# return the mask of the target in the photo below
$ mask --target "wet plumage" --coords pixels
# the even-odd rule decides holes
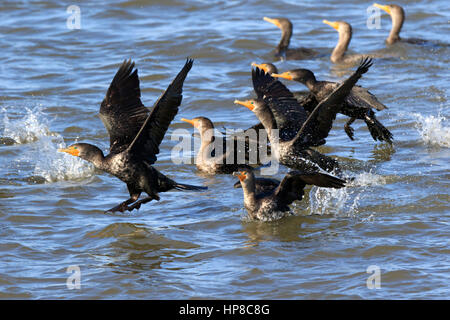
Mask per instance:
[[[250,218],[263,221],[274,221],[282,218],[290,213],[289,205],[297,200],[302,201],[304,194],[304,189],[306,185],[315,185],[320,187],[341,188],[345,186],[345,181],[325,173],[302,171],[292,171],[287,174],[281,182],[275,179],[259,178],[255,178],[254,173],[250,170],[245,169],[234,173],[239,179],[239,182],[243,190],[244,198],[244,205]]]
[[[340,106],[343,101],[359,78],[369,69],[372,63],[371,59],[364,59],[357,70],[325,99],[319,103],[315,109],[309,113],[301,106],[291,92],[279,81],[258,68],[252,71],[253,86],[258,98],[245,101],[236,101],[234,102],[245,106],[254,112],[268,133],[271,144],[272,154],[276,155],[280,163],[294,169],[301,170],[323,169],[329,171],[339,168],[338,162],[310,148],[324,144]]]
[[[229,137],[217,137],[214,128],[214,124],[209,118],[203,117],[197,117],[192,119],[188,119],[182,118],[181,120],[191,124],[195,128],[199,131],[199,135],[201,142],[200,148],[196,156],[195,164],[198,170],[206,173],[213,174],[225,173],[230,174],[242,167],[252,168],[247,163],[255,165],[259,164],[257,157],[253,161],[249,161],[249,147],[249,143],[244,131],[243,135],[233,135]],[[240,144],[238,139],[242,139]]]
[[[390,131],[381,124],[375,116],[374,109],[379,111],[388,108],[378,100],[376,97],[366,89],[360,86],[355,85],[350,92],[345,98],[340,108],[340,113],[350,117],[344,128],[350,139],[354,140],[354,130],[350,125],[357,119],[364,120],[374,140],[385,141],[391,144],[393,137]],[[307,69],[295,69],[279,74],[272,74],[273,77],[276,77],[299,82],[305,85],[310,91],[317,103],[322,101],[338,87],[339,83],[327,81],[317,81],[313,72]],[[315,104],[308,105],[308,109]]]
[[[135,63],[130,60],[123,62],[113,79],[101,104],[100,111],[100,117],[110,135],[110,152],[106,157],[97,146],[84,143],[77,143],[59,151],[65,152],[91,162],[97,168],[113,175],[126,183],[130,195],[128,199],[109,211],[121,211],[139,209],[141,205],[152,200],[159,200],[159,193],[174,189],[183,190],[202,190],[206,188],[180,184],[170,179],[151,166],[156,162],[160,144],[171,122],[177,113],[182,99],[182,89],[184,81],[194,61],[188,58],[185,65],[173,81],[156,102],[151,112],[140,101],[140,90],[137,68],[133,71]],[[137,200],[142,192],[146,192],[148,197],[141,200]]]

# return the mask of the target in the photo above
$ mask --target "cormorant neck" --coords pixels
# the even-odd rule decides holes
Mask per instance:
[[[315,87],[315,86],[317,83],[317,81],[314,75],[311,75],[313,76],[307,78],[305,82],[306,87],[311,91],[313,91]]]
[[[105,169],[105,158],[103,153],[102,150],[95,146],[90,144],[84,144],[85,146],[83,151],[80,155],[79,157],[85,160],[90,162],[97,168],[103,170]]]
[[[258,110],[255,112],[258,118],[264,127],[268,135],[270,141],[272,136],[274,128],[275,129],[277,129],[277,126],[275,118],[273,114],[269,108],[265,107],[264,109]]]
[[[349,44],[351,40],[352,34],[349,32],[339,32],[339,38],[338,42],[331,55],[331,61],[334,63],[338,62],[341,58],[342,59],[346,52]]]
[[[277,54],[281,54],[285,52],[288,48],[292,34],[292,27],[288,28],[283,28],[282,31],[282,36],[280,41],[277,47],[276,52]]]
[[[208,128],[208,129],[200,131],[200,135],[201,143],[199,151],[197,155],[197,163],[200,163],[205,161],[206,160],[211,158],[211,153],[214,146],[212,145],[215,139],[214,132],[214,128]]]
[[[400,38],[399,34],[401,30],[404,20],[404,13],[400,11],[401,12],[398,12],[392,13],[391,17],[392,23],[392,27],[389,35],[387,39],[386,38],[386,43],[391,44],[392,44],[400,40]]]
[[[255,192],[256,188],[254,179],[250,179],[252,180],[246,182],[245,184],[241,182],[244,195],[244,204],[248,211],[252,211],[256,209],[255,207],[256,205],[256,196]]]

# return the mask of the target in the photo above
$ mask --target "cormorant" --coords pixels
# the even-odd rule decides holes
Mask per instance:
[[[421,39],[415,38],[405,38],[407,39],[400,38],[400,35],[399,35],[405,19],[405,15],[404,10],[401,6],[393,4],[382,5],[375,3],[372,5],[383,10],[389,14],[391,18],[392,23],[392,27],[388,37],[386,40],[386,44],[393,44],[398,41],[405,42],[413,44],[425,44],[429,42],[429,41]]]
[[[193,59],[187,59],[186,64],[166,90],[159,98],[150,112],[140,101],[140,91],[138,73],[136,68],[133,73],[134,63],[130,60],[123,62],[112,81],[100,108],[100,117],[110,135],[110,152],[106,157],[97,146],[85,143],[76,143],[67,148],[58,150],[81,158],[90,162],[97,168],[113,175],[126,183],[130,195],[129,199],[109,210],[112,212],[139,209],[141,205],[150,201],[160,199],[158,193],[174,189],[179,190],[204,190],[208,188],[177,183],[164,175],[151,165],[156,162],[160,144],[171,122],[177,113],[182,99],[182,89],[184,81],[193,63]],[[138,201],[141,192],[146,192],[149,196]]]
[[[351,118],[344,126],[345,131],[351,140],[354,140],[354,130],[350,125],[357,119],[364,120],[374,140],[386,141],[391,144],[393,137],[390,131],[381,124],[377,119],[373,110],[374,109],[379,111],[388,108],[378,100],[376,97],[366,89],[360,86],[355,85],[345,99],[339,112]],[[320,102],[335,90],[339,85],[339,83],[327,81],[317,81],[313,72],[307,69],[295,69],[280,74],[272,73],[272,77],[276,77],[299,82],[305,85],[310,91],[316,100]]]
[[[356,63],[361,59],[369,55],[357,54],[346,54],[348,47],[352,37],[352,29],[351,25],[343,21],[339,21],[331,22],[327,20],[323,20],[323,23],[327,24],[337,30],[339,34],[339,38],[338,42],[336,46],[333,50],[330,59],[333,63],[352,64]]]
[[[246,165],[248,158],[248,140],[242,145],[243,150],[238,150],[237,136],[232,136],[227,139],[221,137],[221,154],[218,154],[216,149],[217,145],[217,138],[214,133],[214,125],[210,119],[205,117],[197,117],[192,119],[188,119],[182,118],[181,120],[190,124],[199,131],[201,143],[195,162],[198,170],[206,173],[213,174],[223,173],[230,174],[242,167],[251,169],[250,165]],[[238,155],[239,151],[243,152],[242,159],[239,159]],[[255,158],[255,164],[257,164],[257,158]],[[227,147],[227,140],[230,145]],[[241,164],[239,160],[245,162]]]
[[[324,144],[340,106],[345,98],[357,81],[371,66],[373,61],[369,58],[362,60],[357,70],[325,99],[321,101],[313,111],[308,115],[289,90],[279,81],[258,68],[252,71],[253,86],[258,98],[245,101],[235,100],[235,103],[243,105],[255,113],[266,130],[270,141],[272,154],[275,154],[279,163],[291,168],[304,171],[319,170],[319,168],[329,171],[339,168],[338,162],[310,148]]]
[[[244,195],[244,205],[250,218],[263,221],[272,221],[280,219],[284,217],[290,213],[289,205],[296,200],[302,200],[304,193],[304,189],[306,185],[315,185],[320,187],[341,188],[345,186],[346,181],[340,179],[324,173],[314,172],[292,171],[287,174],[281,182],[274,179],[256,178],[251,170],[244,169],[233,173],[233,175],[237,176],[242,187]]]
[[[281,29],[282,35],[281,39],[279,43],[276,48],[275,53],[276,57],[280,57],[289,60],[298,60],[311,58],[316,56],[319,54],[316,51],[308,48],[289,48],[291,38],[293,31],[293,26],[290,20],[286,18],[278,18],[274,19],[266,17],[263,17],[264,20],[273,24]]]

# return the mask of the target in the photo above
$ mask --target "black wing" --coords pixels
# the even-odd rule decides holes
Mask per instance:
[[[285,141],[290,140],[295,137],[296,134],[308,117],[305,110],[298,102],[292,93],[284,84],[258,68],[257,68],[252,71],[252,77],[254,89],[258,97],[263,99],[265,104],[269,107],[276,121],[277,127],[280,131],[280,139]]]
[[[156,102],[151,112],[148,116],[128,148],[130,152],[134,153],[145,159],[148,159],[150,164],[154,163],[156,160],[156,156],[159,152],[159,146],[171,122],[177,113],[182,100],[182,89],[185,79],[193,64],[193,59],[187,59],[185,65],[165,91]]]
[[[340,110],[340,106],[353,87],[363,74],[367,72],[372,64],[372,58],[366,58],[361,60],[359,67],[350,77],[337,87],[334,91],[318,104],[316,108],[310,113],[307,120],[303,123],[302,128],[298,131],[297,135],[293,141],[293,143],[303,145],[313,145],[327,137],[331,128],[336,115]]]
[[[296,200],[301,200],[304,194],[303,190],[306,185],[315,185],[321,187],[341,188],[345,186],[345,181],[343,180],[325,173],[313,172],[315,173],[308,173],[297,171],[290,171],[285,177],[274,192],[274,196],[282,203],[286,205],[291,203]]]
[[[126,149],[135,137],[150,112],[142,103],[140,99],[140,93],[138,73],[137,68],[133,73],[134,63],[130,60],[125,60],[120,67],[113,79],[108,89],[105,97],[101,104],[100,111],[100,117],[110,136],[110,153],[118,153]]]
[[[371,92],[364,88],[359,86],[354,86],[350,93],[346,98],[346,102],[353,105],[360,106],[367,108],[373,108],[380,111],[388,108],[378,100]]]

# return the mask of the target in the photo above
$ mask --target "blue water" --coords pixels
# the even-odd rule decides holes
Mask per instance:
[[[2,1],[0,46],[0,174],[0,298],[139,299],[190,299],[195,298],[256,299],[448,299],[450,278],[449,223],[450,132],[448,94],[449,82],[449,42],[449,3],[445,1],[397,1],[407,12],[401,36],[428,39],[438,44],[423,46],[400,44],[387,48],[384,42],[392,25],[386,13],[381,18],[381,28],[371,30],[366,27],[368,2],[340,1],[117,1],[80,2],[80,29],[68,29],[67,3],[48,1]],[[176,129],[194,130],[179,119],[208,116],[218,128],[247,128],[256,123],[255,114],[233,104],[233,100],[254,97],[250,73],[250,63],[270,61],[281,32],[262,17],[287,17],[294,23],[293,47],[305,46],[330,53],[337,41],[337,33],[321,20],[345,20],[353,25],[353,37],[349,49],[352,53],[375,53],[382,56],[359,82],[389,107],[376,116],[394,134],[394,146],[374,142],[361,120],[354,123],[356,141],[350,141],[342,129],[347,119],[339,114],[326,144],[318,150],[338,158],[347,174],[357,177],[353,184],[341,190],[309,188],[303,201],[293,205],[294,216],[270,224],[247,220],[241,190],[232,188],[236,178],[225,175],[211,176],[200,174],[192,164],[173,165],[170,153],[177,142],[170,139]],[[110,139],[98,116],[99,106],[120,63],[131,57],[139,70],[143,103],[150,108],[183,65],[187,56],[196,60],[186,80],[182,105],[163,142],[156,167],[179,182],[208,186],[208,191],[200,193],[172,192],[161,194],[161,201],[146,204],[138,211],[122,214],[102,213],[127,198],[126,184],[71,156],[55,151],[77,141],[95,144],[107,153]],[[275,62],[280,71],[301,67],[311,69],[319,80],[341,81],[355,69],[331,64],[327,55],[315,60]],[[70,289],[68,266],[77,266],[80,271],[80,289]],[[372,270],[379,270],[380,288],[370,289]],[[293,91],[306,90],[299,83],[283,82]],[[281,179],[288,169],[282,168],[276,177]]]

